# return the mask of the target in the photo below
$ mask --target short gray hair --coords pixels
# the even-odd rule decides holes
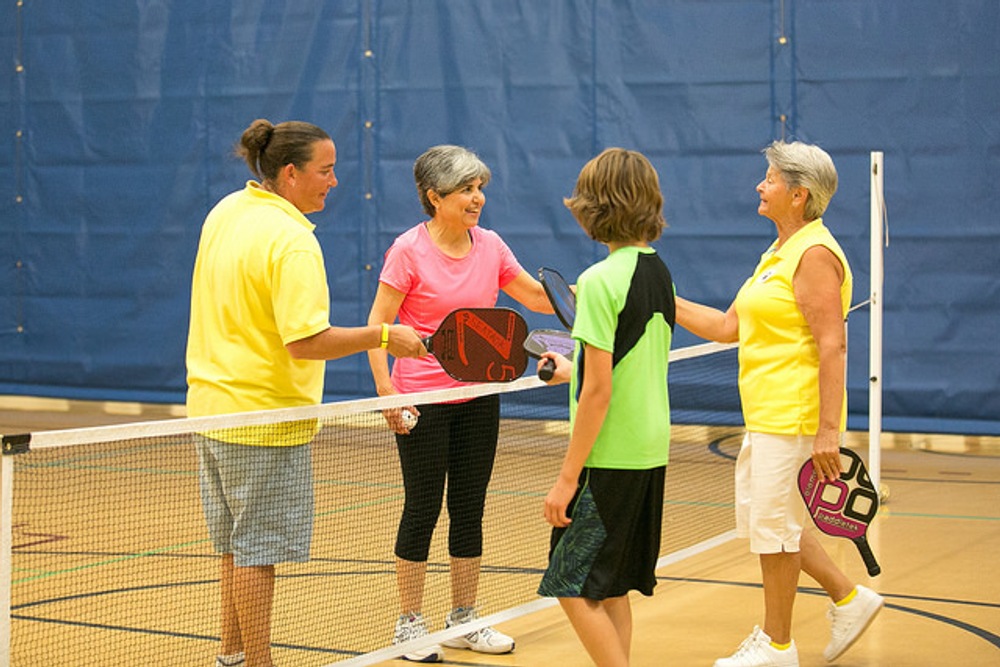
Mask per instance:
[[[454,145],[438,145],[426,150],[414,163],[414,177],[420,201],[425,212],[433,217],[436,212],[427,195],[428,191],[432,190],[442,197],[449,195],[477,178],[481,179],[483,188],[491,179],[491,171],[475,153],[463,147]]]
[[[788,143],[781,141],[775,141],[762,151],[769,164],[781,174],[789,188],[805,187],[809,192],[804,211],[804,218],[809,222],[822,216],[838,187],[838,175],[831,157],[818,146],[796,141]]]

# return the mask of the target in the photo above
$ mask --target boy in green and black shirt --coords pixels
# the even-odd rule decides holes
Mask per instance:
[[[553,383],[570,381],[571,436],[560,474],[545,500],[545,518],[553,527],[549,565],[539,587],[539,595],[556,597],[596,665],[627,665],[632,628],[628,592],[633,589],[650,596],[655,585],[655,565],[659,556],[664,479],[669,450],[670,424],[667,371],[675,312],[673,283],[668,269],[649,244],[660,236],[665,225],[662,213],[663,200],[656,171],[641,153],[611,147],[586,164],[580,174],[572,197],[564,202],[590,237],[608,247],[610,256],[588,268],[577,280],[577,312],[572,334],[576,342],[575,365],[557,354]]]

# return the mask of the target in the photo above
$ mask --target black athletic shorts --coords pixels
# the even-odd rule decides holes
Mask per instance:
[[[660,548],[665,471],[664,467],[642,470],[624,470],[585,468],[581,473],[577,491],[570,505],[571,524],[565,528],[553,528],[548,566],[538,590],[539,595],[550,597],[580,597],[595,600],[623,596],[633,589],[650,596],[656,584],[655,570]]]

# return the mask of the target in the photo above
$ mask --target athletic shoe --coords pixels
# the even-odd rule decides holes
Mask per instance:
[[[799,667],[797,649],[793,640],[788,650],[777,650],[771,644],[771,638],[756,625],[749,638],[744,640],[732,656],[716,660],[713,667]]]
[[[245,655],[242,651],[238,653],[229,655],[217,655],[215,665],[217,667],[243,667],[245,664]]]
[[[427,636],[429,633],[421,613],[416,614],[402,614],[397,620],[393,642],[394,645]],[[406,660],[418,662],[439,662],[443,660],[443,651],[438,644],[430,644],[430,645],[414,650],[401,656]]]
[[[827,616],[831,623],[831,640],[823,654],[826,661],[833,661],[851,647],[872,621],[884,605],[884,598],[865,586],[857,585],[855,598],[841,607],[831,603]]]
[[[514,650],[515,644],[514,639],[496,630],[489,625],[464,635],[443,641],[443,645],[450,648],[461,648],[483,653],[494,654],[508,653]],[[449,628],[475,620],[477,616],[474,608],[456,608],[446,616],[445,624]]]

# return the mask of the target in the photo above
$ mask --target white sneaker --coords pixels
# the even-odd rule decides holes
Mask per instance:
[[[398,644],[429,635],[428,631],[422,615],[418,614],[401,614],[397,620],[393,644]],[[439,662],[443,660],[443,651],[438,643],[430,645],[414,650],[401,656],[406,660],[418,662]]]
[[[443,641],[443,645],[450,648],[463,648],[478,652],[492,654],[500,654],[512,652],[515,646],[515,640],[489,626],[486,626],[464,635]],[[475,620],[477,616],[474,608],[457,608],[448,614],[445,621],[448,628]]]
[[[785,650],[779,650],[771,646],[771,638],[756,625],[749,638],[744,640],[732,656],[716,660],[713,667],[795,667],[799,666],[797,651],[794,641],[791,642],[791,646]]]
[[[243,667],[245,664],[245,655],[242,651],[238,653],[229,655],[217,655],[215,665],[217,667]]]
[[[869,625],[884,605],[884,598],[865,586],[857,585],[855,598],[848,603],[839,607],[831,603],[827,616],[831,623],[831,639],[823,654],[826,661],[832,661],[844,653],[853,644]]]

